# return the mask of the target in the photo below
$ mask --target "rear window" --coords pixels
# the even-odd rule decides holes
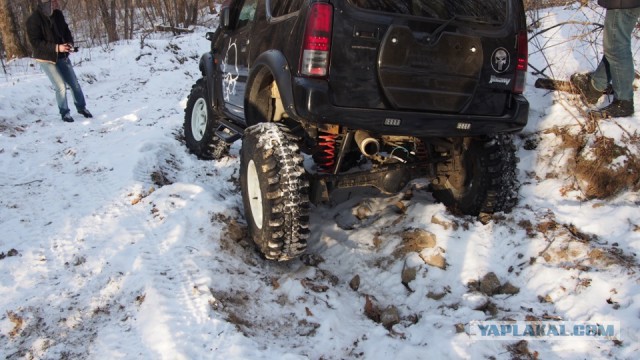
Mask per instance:
[[[455,17],[456,20],[501,25],[506,21],[507,7],[506,0],[348,0],[349,3],[360,8],[376,11],[416,16],[445,20],[449,20]]]
[[[294,12],[299,10],[301,6],[301,0],[272,0],[270,2],[272,7],[271,9],[271,13],[273,17],[277,17],[286,15]]]

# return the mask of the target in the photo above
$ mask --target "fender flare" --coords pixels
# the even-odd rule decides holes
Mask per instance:
[[[300,117],[296,111],[293,92],[292,79],[293,79],[289,65],[283,53],[276,50],[268,50],[258,56],[252,65],[247,84],[245,95],[245,113],[249,106],[251,100],[253,84],[258,79],[263,76],[266,68],[273,77],[277,85],[284,108],[290,118],[298,120]],[[245,119],[248,126],[253,125],[249,123],[249,119]]]
[[[207,52],[201,56],[199,64],[199,68],[203,76],[206,80],[207,93],[210,98],[210,100],[212,107],[217,108],[218,102],[216,96],[217,92],[215,78],[216,80],[216,70],[215,57],[212,52]]]

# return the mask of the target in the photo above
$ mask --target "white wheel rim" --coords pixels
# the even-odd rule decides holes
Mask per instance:
[[[203,139],[207,124],[207,106],[206,102],[204,98],[199,98],[194,105],[192,112],[191,121],[191,128],[193,137],[196,141],[200,141]]]
[[[262,229],[263,217],[263,212],[262,199],[259,181],[256,167],[254,161],[250,160],[247,167],[247,190],[251,211],[252,217],[255,224],[258,229]]]

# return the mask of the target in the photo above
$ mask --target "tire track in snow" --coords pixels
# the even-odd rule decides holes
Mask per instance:
[[[72,129],[61,135],[51,135],[47,141],[59,143],[54,154],[32,153],[41,165],[23,174],[21,179],[38,178],[44,179],[28,185],[29,193],[20,193],[24,198],[15,200],[18,204],[16,213],[25,229],[21,241],[39,245],[38,250],[22,255],[25,261],[22,267],[17,267],[15,278],[20,278],[21,286],[34,288],[26,297],[13,302],[13,307],[34,328],[25,333],[21,342],[11,344],[18,353],[27,353],[37,357],[46,353],[47,358],[66,354],[83,358],[96,335],[97,323],[105,321],[105,315],[119,316],[112,310],[116,301],[109,295],[119,284],[119,278],[105,270],[106,258],[93,258],[99,248],[109,246],[113,238],[122,235],[109,230],[123,213],[124,201],[120,194],[123,185],[107,174],[102,166],[88,162],[82,155],[92,149],[68,144],[82,144],[83,129]],[[28,214],[21,213],[19,201],[38,201],[40,212]],[[39,225],[29,226],[31,222],[45,222],[51,231],[46,234],[36,231]],[[68,176],[76,176],[83,179],[84,186],[80,188],[73,187],[77,182],[65,183]],[[50,345],[44,346],[38,342],[43,339]]]
[[[146,272],[140,276],[147,280],[145,287],[146,298],[139,317],[141,322],[153,323],[157,343],[164,344],[154,350],[171,353],[180,358],[202,357],[214,350],[211,346],[233,346],[233,342],[220,342],[219,337],[239,337],[251,343],[247,348],[251,349],[270,346],[266,343],[257,345],[254,341],[260,341],[260,336],[250,339],[243,337],[246,329],[236,321],[253,321],[257,331],[277,331],[276,337],[286,338],[298,335],[300,326],[282,328],[282,323],[300,321],[299,315],[289,314],[285,321],[279,313],[271,314],[268,308],[277,304],[278,295],[272,293],[268,276],[263,274],[263,265],[281,275],[289,272],[282,268],[261,262],[252,248],[242,248],[232,240],[227,239],[226,225],[238,216],[239,196],[228,196],[237,193],[232,179],[237,160],[228,159],[216,162],[190,161],[183,156],[179,167],[164,167],[167,177],[184,181],[163,187],[143,200],[151,215],[146,220],[144,245],[139,248],[141,266]],[[163,145],[155,149],[147,149],[150,154],[155,150],[156,157],[147,155],[136,168],[136,177],[144,181],[149,172],[163,166],[180,148],[170,149]],[[238,306],[232,302],[248,296],[252,299],[246,304]],[[212,179],[217,181],[212,192],[202,186]],[[145,337],[146,324],[138,326]],[[308,324],[306,331],[314,331],[314,324]],[[297,314],[304,314],[304,310],[298,306]]]
[[[177,184],[164,186],[135,205],[130,207],[125,219],[121,224],[135,239],[130,252],[135,255],[130,259],[132,266],[127,289],[137,282],[138,294],[138,307],[135,317],[138,339],[119,344],[113,353],[130,349],[136,344],[146,343],[146,351],[156,354],[171,354],[176,358],[189,358],[202,356],[198,349],[206,348],[211,341],[207,339],[217,327],[210,317],[210,293],[207,285],[210,281],[206,273],[200,269],[195,258],[200,257],[198,248],[204,248],[206,244],[184,240],[196,237],[193,233],[198,233],[200,227],[209,222],[208,214],[204,213],[200,218],[194,220],[190,213],[194,205],[191,200],[196,194],[193,186]],[[152,173],[160,171],[169,178],[176,179],[178,170],[167,160],[173,158],[170,145],[150,146],[142,147],[145,153],[135,168],[133,176],[147,187]],[[117,339],[119,335],[116,328],[113,332],[104,336]],[[107,349],[97,349],[99,353]]]
[[[55,357],[65,351],[80,357],[90,354],[111,357],[121,354],[155,357],[164,354],[174,354],[176,358],[199,357],[197,350],[207,345],[207,336],[221,331],[209,319],[209,308],[208,278],[203,275],[193,259],[197,247],[184,245],[180,242],[191,233],[199,231],[188,225],[193,218],[185,215],[181,221],[162,221],[174,211],[191,207],[188,199],[194,194],[191,188],[177,185],[175,191],[169,185],[134,206],[119,195],[114,198],[109,186],[95,186],[87,196],[88,201],[105,202],[104,206],[49,237],[50,246],[44,248],[41,255],[47,259],[43,271],[48,273],[38,285],[50,299],[50,309],[41,310],[52,319],[47,327],[38,331],[60,347],[50,347],[46,353]],[[162,148],[157,152],[158,158],[143,157],[137,167],[151,169],[153,165],[163,161],[160,157],[167,148]],[[209,218],[205,212],[200,222],[209,223]],[[135,348],[138,354],[127,354]],[[132,336],[121,336],[130,331]],[[61,280],[72,279],[70,283]],[[141,343],[147,346],[140,348]]]

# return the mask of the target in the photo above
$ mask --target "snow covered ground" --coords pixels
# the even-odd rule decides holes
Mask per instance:
[[[640,348],[640,291],[637,254],[640,250],[640,195],[628,190],[609,200],[585,200],[567,169],[574,155],[562,145],[563,134],[579,131],[583,120],[572,96],[535,89],[530,74],[526,94],[531,104],[530,123],[517,140],[521,186],[519,206],[510,214],[498,214],[486,225],[474,218],[453,216],[426,191],[426,183],[414,182],[399,195],[387,197],[364,191],[355,192],[343,202],[313,208],[309,255],[286,264],[263,261],[247,241],[238,182],[239,142],[232,146],[230,157],[216,162],[199,161],[185,150],[181,133],[186,96],[198,76],[198,57],[210,47],[201,28],[196,33],[177,37],[152,38],[120,43],[109,48],[87,48],[72,56],[94,118],[86,119],[72,112],[77,122],[70,124],[60,121],[49,82],[30,59],[12,62],[0,85],[0,357],[60,359],[169,358],[279,359],[556,358],[635,358]],[[567,337],[556,340],[539,340],[525,336],[510,340],[483,340],[470,329],[472,321],[552,321],[619,324],[620,341]],[[598,47],[573,37],[580,27],[565,25],[535,37],[530,46],[530,63],[548,74],[564,79],[573,72],[590,70],[596,63]],[[632,118],[600,123],[594,135],[622,141],[640,129],[640,111]],[[600,12],[556,8],[539,13],[542,29],[564,21],[600,20]]]

